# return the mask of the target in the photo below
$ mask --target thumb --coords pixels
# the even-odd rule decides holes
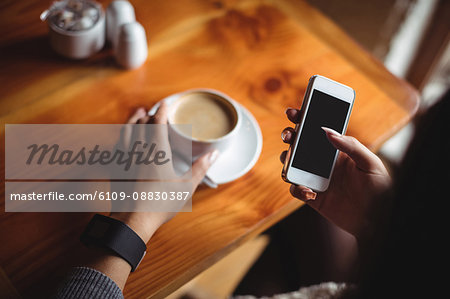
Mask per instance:
[[[321,127],[325,132],[328,139],[333,146],[337,149],[345,153],[356,163],[357,167],[364,171],[369,172],[374,170],[378,168],[380,161],[377,155],[372,152],[355,138],[351,136],[342,135],[334,130],[326,127]]]
[[[217,158],[219,153],[216,149],[214,151],[207,153],[203,155],[194,162],[192,166],[192,179],[193,189],[195,190],[196,188],[200,183],[203,179],[211,165],[212,165]]]

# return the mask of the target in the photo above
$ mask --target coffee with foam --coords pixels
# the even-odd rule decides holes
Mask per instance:
[[[176,102],[172,104],[170,118],[171,122],[175,124],[192,124],[192,132],[188,131],[183,125],[178,128],[185,135],[190,136],[194,139],[203,141],[214,140],[222,137],[231,132],[237,123],[237,113],[234,107],[226,100],[220,96],[215,94],[204,92],[194,92],[186,94],[179,98]]]

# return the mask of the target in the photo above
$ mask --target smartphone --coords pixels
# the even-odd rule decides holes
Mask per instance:
[[[316,75],[311,77],[305,94],[302,106],[300,121],[295,128],[296,133],[295,140],[289,148],[286,158],[282,173],[282,178],[286,181],[293,184],[306,186],[317,192],[322,192],[327,190],[338,154],[338,150],[330,143],[321,127],[327,127],[345,135],[355,97],[355,91],[349,87],[322,76]]]

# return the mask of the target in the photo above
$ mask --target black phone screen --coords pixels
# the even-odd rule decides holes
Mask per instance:
[[[320,127],[327,127],[341,133],[343,130],[348,111],[350,107],[350,103],[341,100],[318,90],[313,90],[312,96],[306,116],[292,164],[293,167],[303,170],[328,179],[330,175],[335,155],[337,150],[328,140],[325,133]]]

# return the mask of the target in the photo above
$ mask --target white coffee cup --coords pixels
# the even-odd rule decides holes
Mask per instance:
[[[179,94],[169,102],[168,122],[170,125],[170,131],[171,141],[176,147],[185,146],[192,146],[192,158],[195,159],[205,153],[214,150],[224,153],[233,144],[242,122],[241,113],[238,103],[225,94],[216,90],[203,88],[201,89],[194,89],[188,90]],[[202,122],[207,121],[210,127],[217,125],[214,129],[215,131],[202,130],[202,132],[196,132],[196,124],[192,124],[192,134],[188,134],[180,129],[185,122],[181,122],[178,115],[184,111],[188,111],[187,105],[196,105],[200,103],[195,103],[196,96],[202,102],[203,107],[210,105],[206,102],[209,98],[213,101],[217,101],[217,105],[223,105],[219,108],[215,107],[211,102],[212,111],[209,107],[202,112],[206,115],[210,112],[214,112],[215,119],[211,120],[203,119]],[[226,128],[217,123],[220,118],[223,121],[227,116],[230,118]],[[215,136],[211,138],[205,137],[208,135],[201,136],[201,134],[213,134],[207,136]],[[220,115],[220,109],[223,109],[225,115]],[[196,122],[194,118],[192,122]],[[197,125],[201,125],[207,127],[199,123]]]

